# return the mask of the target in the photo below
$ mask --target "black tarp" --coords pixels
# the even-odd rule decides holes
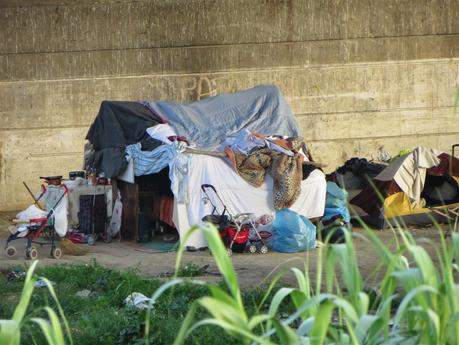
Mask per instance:
[[[387,167],[387,164],[383,164],[371,162],[364,158],[354,157],[346,161],[344,165],[336,169],[335,173],[329,175],[328,179],[336,182],[342,188],[349,189],[365,189],[369,184],[369,180],[371,180]]]
[[[90,128],[87,134],[86,139],[90,141],[94,148],[95,152],[93,161],[93,165],[98,172],[103,172],[107,178],[115,177],[125,170],[127,165],[127,161],[125,157],[125,146],[147,140],[146,129],[162,122],[149,109],[142,104],[137,102],[123,101],[103,101],[96,118]],[[155,139],[148,138],[148,147],[150,150],[160,145],[160,141],[152,143]]]

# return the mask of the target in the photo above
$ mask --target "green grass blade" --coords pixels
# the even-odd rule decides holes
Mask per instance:
[[[326,335],[330,325],[332,313],[335,306],[331,301],[325,301],[319,305],[312,329],[311,330],[311,345],[320,345],[324,344]]]
[[[408,250],[413,256],[418,266],[422,273],[424,279],[424,283],[431,286],[436,287],[438,286],[437,274],[437,270],[434,265],[429,255],[424,248],[416,245],[407,245]]]
[[[245,314],[241,314],[239,308],[233,303],[226,303],[215,298],[211,297],[203,297],[199,299],[199,304],[201,304],[215,319],[220,320],[226,323],[232,324],[239,328],[248,330],[248,321],[245,317]]]
[[[280,345],[285,345],[298,344],[298,338],[295,332],[291,329],[277,320],[278,319],[274,319],[272,322],[276,330],[276,334],[280,341]]]
[[[48,321],[44,319],[40,318],[32,318],[31,321],[37,324],[40,328],[48,344],[49,345],[62,345],[55,341],[53,332],[52,331],[52,327]]]
[[[39,261],[35,260],[30,267],[27,272],[22,292],[21,297],[19,303],[16,308],[13,315],[13,320],[14,320],[20,323],[24,317],[28,307],[34,288],[35,278],[33,278],[33,275],[38,262]]]
[[[0,320],[0,344],[11,345],[19,345],[20,343],[20,326],[18,322],[14,320]]]
[[[269,314],[274,321],[274,317],[275,318],[277,311],[279,307],[286,297],[290,295],[294,290],[293,288],[286,288],[284,287],[279,290],[274,296],[271,302],[269,309]],[[268,321],[267,326],[268,329],[272,328],[271,327],[271,323],[272,322]]]
[[[226,292],[218,286],[210,285],[208,287],[212,295],[215,299],[220,301],[224,303],[235,305],[235,302],[232,296],[231,296]]]
[[[73,340],[71,334],[70,328],[66,317],[62,307],[56,294],[53,285],[47,278],[43,277],[39,278],[46,283],[46,285],[48,290],[56,304],[59,312],[60,317],[63,321],[67,336],[69,340],[69,344],[73,345]]]
[[[225,322],[221,320],[211,319],[205,319],[198,322],[191,327],[188,333],[192,333],[196,329],[203,326],[208,325],[212,325],[217,326],[221,328],[227,332],[231,334],[236,334],[245,340],[244,343],[247,341],[253,341],[254,344],[267,345],[276,345],[269,340],[270,339],[260,337],[244,329],[239,328],[230,323]]]
[[[254,316],[249,320],[248,327],[251,331],[252,330],[259,325],[264,322],[270,319],[271,317],[270,315],[266,314],[258,314]]]
[[[300,336],[304,336],[308,334],[311,330],[314,323],[315,317],[309,317],[301,323],[297,330],[297,334]]]
[[[375,325],[377,321],[381,320],[380,318],[374,315],[370,315],[366,314],[366,315],[361,316],[355,328],[355,333],[359,344],[363,344],[365,339],[369,336],[369,332],[371,328]]]
[[[188,240],[194,233],[200,229],[198,226],[193,226],[186,232],[184,237],[181,239],[179,248],[177,250],[175,268],[174,277],[172,278],[177,278],[177,275],[180,270],[181,260],[182,260],[184,249],[185,251],[186,244]]]
[[[303,292],[305,296],[310,297],[310,287],[308,274],[306,265],[304,269],[304,274],[302,271],[295,267],[290,269],[294,274],[295,277],[298,284],[298,289]]]
[[[284,275],[286,271],[280,271],[282,272],[278,272],[271,281],[268,287],[266,292],[257,307],[257,311],[263,310],[262,309],[272,291],[274,287],[282,276]]]
[[[394,325],[397,327],[393,327],[393,334],[399,329],[404,325],[401,324],[402,318],[411,302],[415,299],[417,295],[423,293],[427,293],[438,294],[438,290],[430,286],[422,285],[412,290],[403,298],[402,302],[399,306],[395,315],[394,320]]]
[[[187,337],[188,331],[192,325],[198,304],[198,302],[194,301],[191,306],[187,313],[185,318],[183,321],[179,331],[174,341],[173,345],[180,345],[184,344],[186,337]]]
[[[227,285],[241,310],[244,310],[237,277],[236,273],[233,266],[230,258],[227,253],[217,229],[213,224],[207,223],[201,228],[208,243],[209,248],[212,254],[221,274],[222,274]]]

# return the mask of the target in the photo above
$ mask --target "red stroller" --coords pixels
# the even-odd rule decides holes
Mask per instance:
[[[34,260],[38,258],[38,252],[36,248],[33,244],[37,244],[42,247],[46,245],[51,246],[50,256],[56,259],[62,258],[62,251],[58,245],[59,241],[59,238],[54,227],[53,216],[55,208],[56,208],[68,192],[67,186],[61,185],[64,191],[55,204],[45,217],[28,219],[29,220],[12,220],[16,224],[27,224],[27,234],[23,237],[20,232],[13,233],[8,237],[5,246],[5,252],[8,257],[12,257],[16,255],[17,251],[15,247],[9,244],[11,242],[20,239],[27,239],[26,252],[26,258]],[[46,187],[42,186],[42,192],[36,203],[43,196],[46,191]]]
[[[211,214],[203,218],[203,220],[208,221],[216,225],[220,232],[221,237],[227,248],[228,255],[231,256],[233,252],[243,252],[248,245],[248,251],[255,254],[258,250],[260,254],[266,254],[268,249],[258,231],[255,223],[252,218],[253,214],[249,213],[241,213],[234,216],[229,212],[226,206],[218,194],[214,186],[208,184],[204,184],[200,187],[205,195],[205,200],[211,203],[213,208]],[[223,210],[221,214],[217,214],[217,207],[208,194],[207,189],[211,189],[215,195]]]

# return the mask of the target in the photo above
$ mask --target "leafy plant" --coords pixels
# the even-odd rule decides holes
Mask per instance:
[[[21,342],[21,328],[29,321],[38,325],[47,341],[51,345],[61,345],[65,344],[64,328],[68,338],[69,343],[73,344],[72,339],[66,318],[56,296],[54,289],[50,281],[45,278],[40,278],[44,281],[49,292],[57,306],[61,320],[53,309],[47,306],[43,307],[49,319],[37,317],[28,318],[26,314],[34,288],[36,279],[33,275],[37,264],[36,260],[31,266],[26,275],[24,284],[20,300],[15,310],[11,319],[7,320],[0,320],[0,344],[9,345],[19,345]]]
[[[236,274],[215,227],[209,224],[201,228],[207,240],[210,250],[225,281],[226,289],[209,285],[210,294],[200,298],[193,303],[185,318],[174,344],[183,344],[186,338],[200,327],[211,325],[219,327],[242,344],[459,344],[459,286],[453,277],[457,267],[451,262],[459,260],[459,234],[453,233],[449,244],[441,237],[442,248],[438,255],[438,264],[434,263],[423,247],[419,246],[410,234],[399,228],[393,229],[397,245],[395,252],[391,252],[366,225],[362,224],[369,240],[382,261],[381,269],[385,270],[377,295],[364,287],[363,278],[359,270],[351,233],[346,231],[346,243],[329,245],[319,248],[318,272],[315,287],[311,287],[307,262],[303,270],[291,268],[298,284],[296,288],[282,287],[273,296],[266,311],[261,309],[282,273],[274,278],[255,313],[249,315],[243,302]],[[285,317],[280,317],[279,309],[289,298],[296,308]],[[154,300],[167,290],[182,282],[177,278],[165,284],[155,292]],[[195,322],[195,316],[200,307],[206,310],[208,316]],[[176,267],[180,265],[182,247],[178,253]],[[149,342],[148,322],[145,331],[147,345]],[[322,290],[322,279],[326,288]]]
[[[62,266],[36,270],[36,262],[31,266],[26,275],[21,296],[11,319],[0,320],[0,344],[17,345],[23,343],[72,344],[72,338],[79,344],[200,344],[213,343],[226,344],[453,344],[459,344],[459,285],[457,281],[459,256],[459,234],[455,232],[446,240],[439,225],[440,245],[434,258],[401,226],[392,229],[395,248],[390,250],[371,229],[362,223],[365,233],[361,238],[374,248],[374,253],[381,261],[375,272],[382,275],[378,286],[368,288],[358,267],[352,232],[345,232],[345,243],[321,246],[316,251],[318,258],[314,280],[308,275],[311,268],[307,257],[302,268],[290,268],[297,283],[292,288],[279,283],[286,271],[277,273],[265,290],[242,292],[231,260],[228,256],[216,229],[210,224],[202,228],[217,266],[224,280],[222,284],[216,285],[193,279],[181,279],[180,274],[183,246],[178,250],[174,277],[166,282],[142,279],[134,272],[118,272],[106,269],[94,263],[82,266]],[[135,291],[153,296],[148,311],[134,311],[123,306],[124,297]],[[34,292],[35,270],[55,282],[55,287],[47,280],[47,289]],[[81,299],[74,294],[81,289],[88,289],[94,293],[90,299]],[[0,287],[0,291],[10,293],[8,289],[16,289],[22,282],[13,281]],[[72,337],[61,304],[65,306],[65,314],[70,318]],[[61,305],[56,298],[55,288],[60,292]]]

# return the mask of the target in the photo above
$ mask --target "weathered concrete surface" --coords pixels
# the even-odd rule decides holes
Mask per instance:
[[[459,82],[459,2],[455,0],[370,2],[361,0],[300,1],[245,0],[167,0],[141,1],[1,0],[0,5],[0,150],[0,210],[17,209],[30,201],[20,181],[25,180],[35,187],[39,184],[37,175],[62,174],[80,168],[85,134],[102,100],[166,99],[188,101],[220,93],[240,90],[260,84],[275,84],[280,87],[293,108],[306,140],[310,145],[316,158],[328,164],[328,171],[355,155],[376,158],[381,147],[392,155],[401,149],[421,145],[449,150],[451,144],[459,142],[459,118],[453,111],[454,96]]]

